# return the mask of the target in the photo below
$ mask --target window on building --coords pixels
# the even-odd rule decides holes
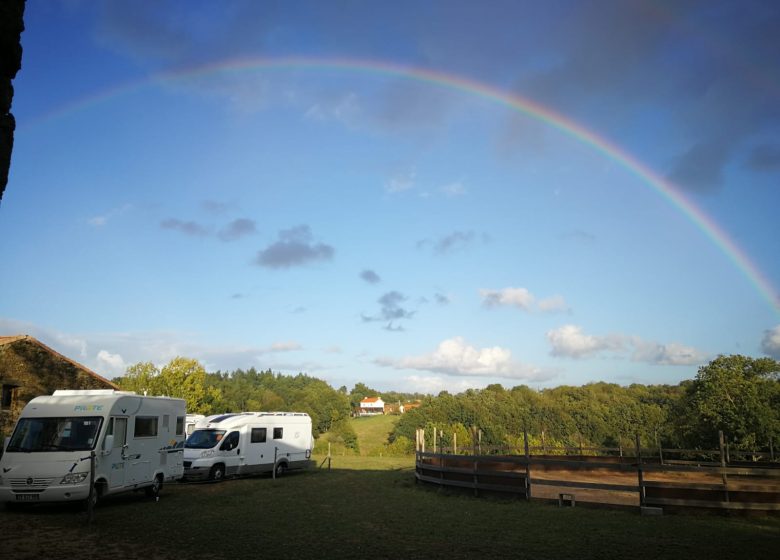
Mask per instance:
[[[266,428],[251,428],[251,436],[250,443],[261,443],[266,442],[267,432]]]
[[[273,433],[273,439],[282,439],[283,437],[283,428],[281,427],[275,427]]]
[[[15,385],[3,384],[2,387],[2,391],[0,395],[0,409],[10,408],[13,400],[13,391],[16,387]]]
[[[156,437],[158,433],[158,417],[154,416],[137,416],[135,419],[135,427],[134,436],[135,438],[148,437]]]

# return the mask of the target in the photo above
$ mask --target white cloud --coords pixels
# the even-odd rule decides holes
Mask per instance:
[[[585,334],[580,326],[572,325],[564,326],[548,331],[546,335],[551,347],[550,355],[578,359],[588,357],[594,357],[600,354],[606,353],[629,358],[633,361],[646,363],[654,365],[694,365],[703,363],[707,359],[705,354],[694,348],[674,342],[666,344],[643,340],[639,337],[616,334],[601,336]]]
[[[604,336],[595,336],[583,334],[581,327],[573,325],[565,325],[547,332],[546,336],[552,347],[550,355],[575,358],[580,358],[605,351],[621,350],[623,347],[622,338],[616,335]]]
[[[267,351],[270,352],[285,352],[301,350],[302,346],[298,343],[293,341],[287,341],[283,342],[279,342],[273,343]]]
[[[634,361],[662,365],[693,365],[700,364],[706,361],[706,357],[700,352],[694,348],[675,343],[665,344],[661,344],[650,342],[646,342],[636,339],[634,342],[635,349],[631,359]]]
[[[97,355],[97,361],[100,366],[100,370],[105,372],[107,370],[114,375],[122,375],[126,370],[126,365],[121,355],[119,354],[113,354],[105,350],[100,350]]]
[[[68,348],[71,348],[78,352],[79,356],[82,358],[87,358],[87,342],[84,338],[61,334],[56,334],[55,337],[58,343]]]
[[[567,304],[563,296],[557,295],[538,301],[538,307],[539,311],[549,313],[560,312],[564,312],[568,310]]]
[[[479,292],[483,299],[483,303],[486,307],[509,306],[516,307],[528,311],[531,309],[534,304],[535,300],[534,296],[525,288],[517,288],[509,287],[501,290],[481,289]]]
[[[479,290],[483,305],[488,308],[499,307],[515,307],[527,312],[532,312],[536,311],[544,313],[552,313],[566,311],[570,310],[563,296],[556,295],[537,301],[537,299],[528,289],[520,287],[509,287],[500,290],[486,289]]]
[[[437,373],[454,376],[482,376],[518,379],[537,380],[549,376],[549,372],[545,372],[538,368],[517,363],[512,360],[511,351],[498,346],[482,348],[476,348],[467,344],[463,337],[455,337],[441,342],[432,353],[419,356],[410,356],[398,360],[383,358],[374,361],[379,365],[393,367],[399,369],[412,369]]]
[[[780,360],[780,325],[778,325],[773,328],[765,331],[765,333],[761,343],[761,348],[762,352],[775,359]]]

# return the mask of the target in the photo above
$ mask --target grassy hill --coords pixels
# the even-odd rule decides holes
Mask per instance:
[[[349,421],[357,436],[358,441],[359,455],[375,457],[386,454],[385,449],[389,436],[400,417],[395,415],[377,415],[379,416],[353,417]],[[332,434],[328,432],[320,436],[315,447],[315,454],[327,454],[327,444],[331,441],[331,453],[335,455],[352,455],[356,454],[354,450],[348,449]]]
[[[392,432],[400,416],[392,415],[378,415],[352,418],[351,423],[358,437],[360,455],[367,456],[376,456],[382,453],[384,448],[387,443],[389,434]]]

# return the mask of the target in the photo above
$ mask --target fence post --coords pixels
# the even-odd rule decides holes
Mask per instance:
[[[655,432],[656,445],[658,446],[660,463],[662,465],[664,465],[663,453],[663,449],[660,440],[658,437],[657,429]]]
[[[477,431],[476,427],[472,426],[471,428],[472,442],[472,456],[476,456],[477,454]]]
[[[94,507],[95,497],[94,495],[96,491],[95,486],[96,453],[93,449],[90,454],[90,487],[87,504],[88,524],[91,525],[94,518]]]
[[[541,438],[543,454],[546,455],[547,455],[547,449],[545,439],[545,432],[543,429],[541,432]]]
[[[636,432],[635,437],[636,455],[637,463],[638,483],[639,489],[640,507],[643,507],[645,504],[645,491],[643,477],[642,460],[641,453],[640,440],[640,436]]]
[[[437,450],[437,430],[434,426],[433,433],[433,453],[436,454]]]
[[[724,498],[726,502],[730,502],[727,484],[727,475],[725,470],[727,462],[727,460],[724,448],[724,435],[722,431],[719,431],[719,437],[720,459],[721,466],[722,472],[722,480],[724,488]]]
[[[578,434],[579,442],[579,453],[581,457],[583,454],[583,446],[581,433]]]
[[[328,446],[328,457],[327,455],[328,461],[328,468],[330,471],[331,467],[332,456],[331,453],[331,444],[329,441]]]
[[[421,452],[425,453],[426,448],[425,447],[425,432],[424,428],[420,428]]]
[[[530,452],[528,436],[527,430],[524,426],[524,448],[526,463],[526,499],[530,501],[532,492],[531,485],[530,458]]]
[[[478,431],[478,447],[479,453],[481,456],[481,447],[482,431],[480,428]]]
[[[456,455],[457,455],[457,433],[453,432],[453,454]]]

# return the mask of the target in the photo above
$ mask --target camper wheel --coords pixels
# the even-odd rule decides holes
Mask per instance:
[[[225,468],[223,464],[218,464],[213,466],[210,472],[209,479],[218,482],[224,479],[225,472]]]
[[[158,497],[163,485],[163,478],[162,474],[158,474],[155,478],[151,486],[145,488],[145,492],[148,497],[153,498]]]
[[[287,468],[287,463],[283,461],[281,461],[276,465],[275,470],[275,476],[277,477],[281,477],[286,472]]]
[[[91,507],[93,508],[97,506],[101,499],[104,493],[105,489],[105,482],[95,482],[93,491],[90,495],[85,502],[86,508],[89,509],[91,499]]]

